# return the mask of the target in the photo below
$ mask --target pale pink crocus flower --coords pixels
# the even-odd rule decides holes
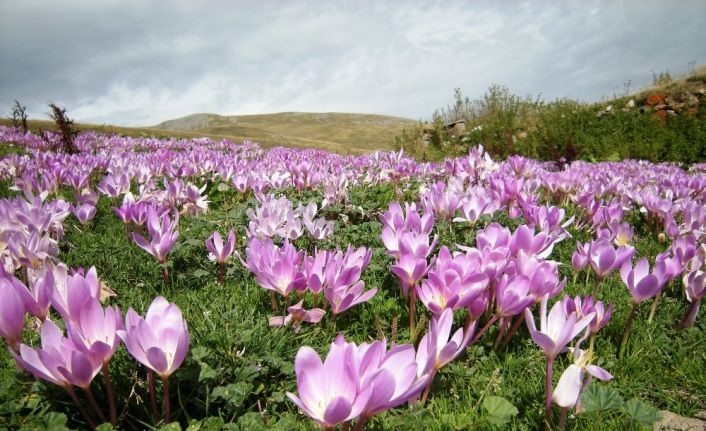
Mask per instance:
[[[562,301],[557,301],[547,315],[547,303],[550,296],[544,295],[540,307],[540,330],[536,329],[534,318],[530,310],[525,308],[525,320],[532,339],[541,347],[544,352],[546,359],[545,404],[545,420],[549,421],[551,414],[552,380],[553,363],[556,356],[565,349],[568,343],[582,331],[586,329],[596,314],[590,313],[582,318],[577,320],[577,314],[567,312],[565,305]]]

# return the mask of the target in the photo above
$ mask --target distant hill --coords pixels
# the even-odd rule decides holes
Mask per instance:
[[[267,146],[277,145],[299,147],[315,147],[343,153],[360,153],[373,151],[378,149],[387,150],[392,148],[393,138],[405,128],[417,123],[413,120],[404,118],[380,115],[367,114],[283,112],[272,114],[225,116],[207,113],[190,115],[182,118],[166,121],[150,128],[168,133],[172,131],[211,135],[228,136],[239,139],[249,139]]]
[[[255,115],[225,116],[214,114],[196,114],[164,122],[152,127],[126,127],[77,123],[77,128],[81,130],[92,130],[102,133],[116,133],[128,136],[144,136],[186,138],[207,137],[218,140],[227,139],[237,142],[248,139],[258,143],[264,147],[285,146],[303,148],[319,148],[344,154],[360,154],[392,149],[393,138],[405,128],[418,124],[414,121],[404,118],[380,115],[341,113],[311,113],[290,112],[284,113]],[[34,132],[44,129],[55,130],[54,122],[48,120],[37,120],[30,118],[28,127]],[[11,126],[11,121],[6,118],[0,118],[0,125]]]

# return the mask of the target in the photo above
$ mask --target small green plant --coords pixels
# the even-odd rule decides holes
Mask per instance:
[[[658,86],[662,86],[670,84],[673,80],[669,72],[668,71],[656,73],[653,70],[652,75],[653,79],[653,85]]]
[[[603,420],[607,417],[615,418],[620,417],[627,419],[632,426],[641,429],[651,429],[661,418],[661,414],[659,410],[649,404],[637,399],[631,399],[625,402],[618,391],[612,388],[598,385],[590,385],[581,398],[584,410],[584,415],[591,416],[594,423],[594,428],[599,430]]]

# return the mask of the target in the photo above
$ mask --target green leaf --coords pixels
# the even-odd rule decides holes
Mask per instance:
[[[620,394],[614,389],[597,385],[590,385],[584,392],[581,398],[585,412],[589,413],[621,408],[624,402]]]
[[[96,427],[96,431],[112,431],[116,429],[108,422],[101,424]]]
[[[289,431],[300,428],[298,421],[296,416],[289,414],[283,414],[280,418],[275,425],[273,429],[277,431]]]
[[[210,274],[208,271],[199,268],[199,269],[194,270],[192,273],[193,277],[198,278],[204,278],[210,276]]]
[[[201,421],[192,420],[189,425],[186,431],[219,431],[223,429],[224,421],[221,417],[209,417]]]
[[[220,386],[213,389],[212,394],[214,399],[220,398],[235,407],[241,406],[242,404],[252,391],[252,385],[246,382],[237,382],[239,383],[230,384],[226,386]]]
[[[191,354],[194,360],[199,361],[199,362],[206,358],[207,357],[209,353],[209,349],[203,346],[199,346],[192,349],[191,350]]]
[[[201,363],[200,366],[200,370],[198,380],[200,382],[207,380],[215,379],[218,375],[218,372],[205,363]]]
[[[646,426],[651,427],[657,422],[661,420],[662,418],[661,412],[656,408],[649,404],[636,399],[631,399],[625,403],[622,409],[631,419]]]
[[[251,431],[266,430],[267,428],[264,423],[261,414],[254,412],[248,412],[239,418],[237,422],[237,429],[240,431]]]
[[[511,418],[519,413],[517,408],[505,398],[497,396],[488,396],[483,400],[482,407],[486,410],[487,414],[486,420],[492,424],[499,426],[502,426],[509,422]]]
[[[45,426],[47,431],[65,431],[70,429],[66,426],[67,420],[66,414],[61,413],[49,412],[43,418]]]
[[[180,422],[172,422],[160,428],[160,430],[171,431],[181,431],[182,429],[179,423]]]

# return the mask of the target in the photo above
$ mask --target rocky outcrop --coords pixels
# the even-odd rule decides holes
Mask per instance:
[[[662,91],[638,97],[628,99],[622,110],[628,112],[637,109],[641,113],[648,114],[653,116],[663,122],[667,121],[668,117],[674,117],[683,115],[688,116],[693,116],[697,114],[700,106],[706,104],[706,79],[692,82],[682,90],[676,91]],[[611,115],[615,110],[614,104],[612,104],[607,106],[597,113],[598,118],[602,118]]]
[[[668,411],[662,411],[662,420],[655,424],[654,431],[706,431],[706,422],[701,419],[684,417]]]

